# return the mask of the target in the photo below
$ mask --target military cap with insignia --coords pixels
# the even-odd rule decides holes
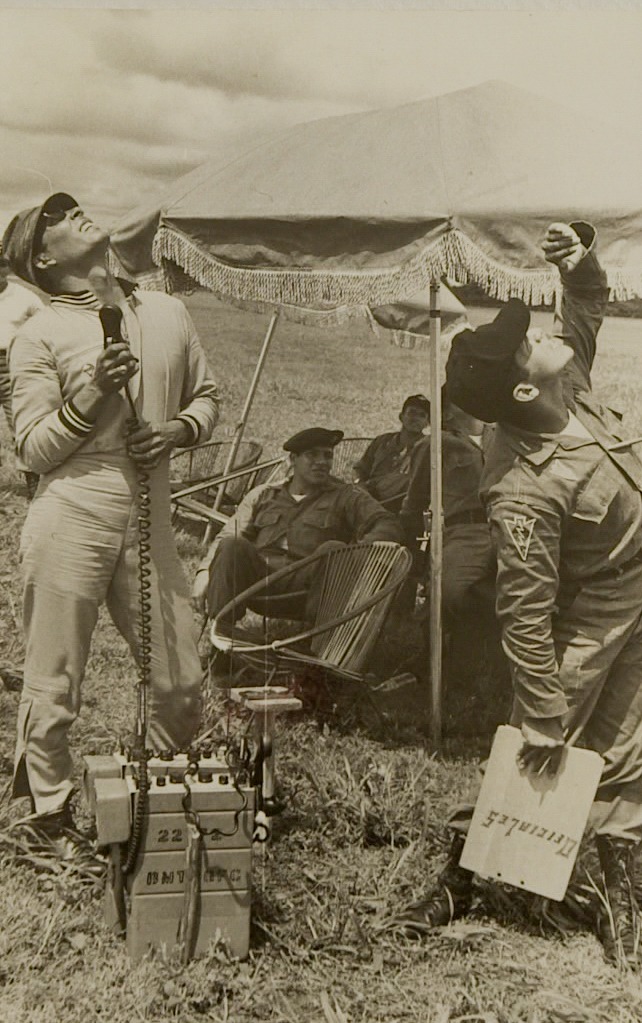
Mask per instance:
[[[313,448],[321,447],[322,448],[334,447],[343,439],[344,435],[343,431],[337,430],[328,430],[324,428],[316,427],[304,430],[297,433],[288,439],[283,445],[283,449],[293,454],[301,454]]]
[[[475,330],[467,329],[454,336],[446,367],[446,382],[448,399],[467,413],[485,422],[496,422],[508,406],[516,379],[515,355],[526,336],[530,321],[530,314],[526,305],[519,299],[511,299],[500,311],[492,322],[482,325]]]

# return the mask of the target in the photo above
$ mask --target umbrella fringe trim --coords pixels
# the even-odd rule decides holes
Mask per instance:
[[[225,297],[296,306],[317,306],[320,312],[331,311],[335,306],[380,305],[396,301],[401,294],[413,294],[425,287],[430,280],[439,279],[448,271],[443,249],[438,242],[425,249],[420,255],[399,268],[360,271],[258,268],[252,269],[232,266],[217,259],[174,228],[162,225],[155,236],[152,257],[158,266],[165,258],[177,263],[188,275],[221,297]]]
[[[508,267],[491,257],[459,229],[449,230],[400,267],[358,271],[234,267],[217,259],[176,228],[161,224],[154,240],[152,256],[161,274],[165,259],[175,263],[190,277],[222,298],[295,307],[317,306],[320,314],[340,313],[336,306],[381,305],[398,301],[428,287],[431,281],[451,276],[463,284],[476,283],[489,295],[502,301],[516,296],[529,305],[552,304],[560,281],[556,270],[545,268],[532,270]],[[615,267],[608,271],[611,298],[626,299],[642,294],[642,274]]]
[[[471,239],[461,231],[454,229],[446,235],[444,240],[449,247],[450,273],[461,284],[477,283],[489,296],[505,301],[512,297],[520,298],[528,305],[553,304],[560,288],[560,280],[558,271],[546,268],[529,270],[508,267],[487,254]],[[642,295],[642,273],[620,267],[605,266],[610,292],[610,300],[625,301]]]
[[[373,333],[389,333],[388,329],[378,324],[367,306],[341,306],[325,309],[315,309],[281,303],[245,299],[231,296],[222,292],[215,295],[233,307],[260,314],[265,313],[272,314],[277,307],[283,319],[305,326],[324,326],[366,320]],[[177,290],[172,261],[162,257],[162,265],[156,269],[136,275],[135,284],[143,290],[173,292]],[[132,279],[132,275],[127,273],[113,251],[108,252],[108,263],[111,274]],[[402,343],[395,341],[401,347],[414,347],[413,343]],[[392,330],[392,334],[401,333]],[[457,325],[459,330],[463,325]]]

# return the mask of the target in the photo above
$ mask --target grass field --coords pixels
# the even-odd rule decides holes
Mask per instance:
[[[251,955],[247,963],[230,962],[220,946],[182,971],[172,957],[154,956],[133,967],[119,941],[105,933],[99,894],[59,873],[39,873],[5,855],[0,880],[0,1020],[4,1023],[117,1023],[207,1020],[234,1023],[556,1023],[638,1023],[642,1018],[642,986],[637,978],[606,965],[596,938],[586,926],[560,931],[548,920],[539,903],[480,886],[475,910],[465,922],[415,942],[379,927],[386,913],[419,896],[438,871],[444,848],[442,825],[449,808],[473,790],[479,761],[491,740],[478,711],[460,714],[441,751],[431,751],[425,737],[427,692],[419,690],[385,737],[309,717],[293,718],[278,736],[279,773],[288,804],[269,846],[256,851]],[[279,324],[247,433],[271,455],[294,430],[318,424],[366,435],[394,428],[403,396],[428,388],[426,352],[396,349],[363,324],[328,331]],[[134,672],[123,643],[104,614],[97,630],[85,686],[83,711],[72,735],[77,767],[84,752],[111,752],[118,736],[132,726]],[[268,319],[223,307],[201,292],[187,299],[220,385],[224,409],[218,437],[232,431]],[[2,530],[0,663],[19,666],[22,657],[18,539],[26,505],[21,483],[7,454],[0,473]],[[604,325],[595,376],[596,394],[625,410],[630,431],[642,434],[642,410],[639,399],[642,323],[615,318]],[[8,801],[17,693],[0,689],[0,830],[27,808]],[[378,665],[407,656],[398,636],[388,636]],[[190,571],[198,554],[195,540],[182,534],[179,548]],[[481,667],[469,665],[471,688],[481,671]]]

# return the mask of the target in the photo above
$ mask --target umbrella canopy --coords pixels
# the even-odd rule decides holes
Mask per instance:
[[[294,126],[250,148],[227,147],[213,160],[177,181],[159,204],[134,211],[117,224],[111,240],[119,262],[135,277],[170,262],[224,299],[320,310],[386,305],[414,295],[444,276],[478,284],[495,297],[519,296],[530,304],[553,300],[557,276],[543,260],[539,245],[548,222],[586,218],[598,228],[601,260],[607,270],[614,298],[642,294],[642,204],[639,185],[642,145],[634,131],[628,136],[557,104],[501,82],[490,83],[397,107],[319,120]]]

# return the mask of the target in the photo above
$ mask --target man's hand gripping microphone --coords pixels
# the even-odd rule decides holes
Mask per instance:
[[[117,305],[107,304],[100,307],[99,316],[103,332],[105,354],[102,359],[105,371],[114,390],[119,390],[124,387],[132,418],[132,426],[140,421],[127,383],[129,379],[137,370],[137,362],[132,355],[122,335],[122,311]]]

